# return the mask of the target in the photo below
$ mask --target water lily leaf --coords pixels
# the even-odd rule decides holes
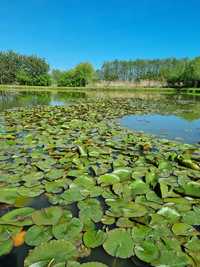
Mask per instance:
[[[98,262],[88,262],[90,263],[85,263],[81,264],[81,267],[108,267],[108,266],[102,263]]]
[[[152,241],[148,241],[146,240],[141,243],[135,246],[134,250],[137,257],[141,260],[145,262],[151,263],[154,259],[155,260],[159,258],[159,251],[156,245]]]
[[[97,199],[93,199],[91,198],[79,202],[78,205],[79,210],[80,208],[79,214],[79,218],[84,221],[90,219],[95,222],[100,222],[103,215],[103,213],[102,208],[100,203]]]
[[[200,223],[200,208],[194,207],[193,206],[193,210],[189,211],[184,213],[182,217],[182,221],[187,224],[192,225],[199,225]]]
[[[173,223],[178,221],[180,217],[180,215],[176,210],[169,207],[165,207],[161,208],[158,212],[158,214],[164,216],[168,221],[169,219],[169,222]]]
[[[181,235],[185,236],[190,235],[195,232],[194,228],[190,225],[183,223],[176,223],[172,226],[172,230],[175,235]]]
[[[134,246],[133,241],[129,232],[123,229],[115,229],[110,231],[107,234],[107,238],[103,245],[104,248],[107,253],[112,256],[122,258],[128,258],[134,255],[133,248]]]
[[[158,180],[158,177],[156,173],[152,171],[148,172],[147,171],[145,178],[145,180],[148,185],[152,185],[153,187],[153,189],[156,185]]]
[[[37,262],[30,265],[29,267],[44,267],[48,266],[49,262],[50,261],[39,261],[41,262]]]
[[[47,171],[51,169],[54,164],[56,164],[56,160],[55,160],[51,158],[46,158],[48,159],[42,160],[40,161],[35,164],[38,169],[42,171]]]
[[[152,235],[152,230],[153,232],[152,228],[149,227],[144,225],[140,225],[136,227],[133,227],[132,232],[132,237],[134,242],[136,243],[140,242],[139,243],[144,240],[149,236]]]
[[[139,195],[147,193],[149,190],[149,189],[148,185],[141,180],[137,180],[133,182],[132,181],[131,187],[133,196],[134,195],[135,197],[135,195]]]
[[[111,225],[115,223],[115,218],[113,217],[109,217],[111,216],[104,215],[101,220],[102,223],[106,225]]]
[[[81,189],[79,187],[75,186],[73,187],[72,187],[66,190],[65,191],[61,196],[62,200],[63,198],[67,204],[71,204],[71,203],[79,201],[84,199],[86,197],[81,194]]]
[[[0,256],[2,256],[8,254],[9,254],[13,247],[13,245],[12,240],[8,239],[9,240],[0,241]]]
[[[64,176],[64,170],[62,169],[53,169],[51,170],[47,173],[46,174],[47,179],[51,181],[61,178]]]
[[[199,182],[191,181],[189,182],[186,184],[185,184],[184,188],[185,194],[189,196],[200,197],[200,184]]]
[[[73,242],[80,238],[80,234],[83,228],[83,224],[81,222],[78,218],[72,218],[71,220],[67,222],[65,221],[61,223],[54,225],[52,229],[53,235],[54,235],[56,239],[63,239],[68,240],[72,242]]]
[[[27,197],[36,197],[40,195],[44,192],[43,186],[39,185],[37,186],[35,186],[30,188],[22,187],[24,186],[19,187],[18,191],[19,195]]]
[[[192,239],[187,242],[185,246],[188,250],[195,252],[200,252],[200,239],[197,237],[192,237]]]
[[[32,215],[32,219],[35,224],[39,226],[42,225],[54,225],[58,223],[63,213],[63,211],[60,207],[54,206],[51,207],[35,211]]]
[[[97,247],[103,244],[106,238],[106,233],[100,230],[97,231],[93,230],[89,230],[85,232],[83,236],[83,240],[86,247],[93,248]]]
[[[15,209],[7,213],[0,218],[0,224],[6,224],[10,225],[19,226],[32,225],[33,223],[32,219],[31,217],[34,211],[34,209],[27,207],[25,208],[21,208]]]
[[[69,241],[59,240],[53,240],[47,243],[43,243],[32,250],[31,250],[25,260],[25,267],[29,267],[32,264],[36,263],[40,261],[50,261],[54,259],[53,263],[57,263],[64,262],[71,259],[71,260],[77,257],[76,247],[71,243]]]
[[[0,203],[13,204],[15,204],[16,199],[18,195],[18,189],[14,188],[0,188]]]
[[[67,189],[68,187],[68,183],[69,183],[68,179],[58,179],[58,180],[47,182],[45,184],[45,188],[46,192],[50,193],[54,193],[54,194],[62,192],[63,189]]]
[[[114,170],[112,174],[113,174],[117,175],[120,179],[121,182],[127,180],[128,180],[132,177],[131,176],[132,173],[130,168],[118,168]]]
[[[117,174],[109,173],[111,174],[105,174],[99,177],[98,179],[98,183],[102,185],[103,186],[113,185],[114,184],[120,182],[120,180],[119,176],[115,175]]]
[[[128,218],[126,218],[120,217],[117,221],[116,223],[117,227],[124,228],[131,228],[135,225],[134,222],[133,222]]]
[[[28,229],[28,231],[26,233],[25,238],[25,242],[30,246],[37,246],[41,244],[43,242],[49,241],[52,237],[52,235],[50,227],[44,227],[35,225]]]
[[[72,261],[68,261],[67,264],[68,265],[63,267],[79,267],[82,265],[78,262]]]

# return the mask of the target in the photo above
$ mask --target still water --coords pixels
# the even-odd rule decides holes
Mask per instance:
[[[132,130],[139,131],[159,136],[162,138],[173,139],[188,143],[196,143],[200,142],[200,96],[178,95],[168,95],[152,92],[139,93],[131,92],[130,90],[100,91],[91,90],[77,91],[69,91],[65,92],[53,91],[6,91],[0,90],[0,111],[17,107],[29,107],[37,105],[60,106],[69,105],[81,100],[82,99],[91,98],[95,100],[96,97],[119,98],[141,98],[151,105],[156,104],[156,108],[154,108],[150,114],[132,115],[125,116],[120,119],[120,124]]]

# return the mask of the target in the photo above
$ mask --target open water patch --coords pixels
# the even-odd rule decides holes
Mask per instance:
[[[149,115],[132,115],[124,116],[120,121],[121,125],[135,131],[141,131],[158,136],[164,138],[181,141],[181,142],[186,143],[192,144],[200,142],[200,119],[192,120],[187,120],[179,117],[175,115],[166,115],[153,114]]]

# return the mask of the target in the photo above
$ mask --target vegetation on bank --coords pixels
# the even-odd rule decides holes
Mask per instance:
[[[120,61],[118,60],[105,62],[102,66],[100,70],[98,70],[98,75],[100,80],[113,81],[140,81],[144,80],[151,81],[159,81],[165,83],[167,87],[200,87],[200,57],[197,57],[193,59],[184,58],[186,59],[180,59],[172,58],[164,59],[148,60]]]
[[[49,73],[48,75],[49,70],[49,66],[47,62],[43,59],[40,58],[36,56],[29,56],[21,55],[11,51],[7,51],[9,52],[0,52],[0,84],[17,84],[21,85],[42,86],[47,86],[51,84],[51,79]]]
[[[66,71],[56,70],[50,70],[49,64],[44,59],[34,55],[30,56],[22,55],[12,51],[0,52],[0,84],[8,84],[34,86],[48,86],[52,85],[60,87],[84,87],[91,84],[95,84],[95,81],[133,82],[148,81],[153,81],[158,82],[167,87],[180,88],[185,87],[196,88],[200,87],[200,56],[193,59],[182,59],[170,58],[166,59],[123,61],[118,60],[105,62],[99,70],[95,71],[94,67],[88,62],[78,64],[76,67]]]

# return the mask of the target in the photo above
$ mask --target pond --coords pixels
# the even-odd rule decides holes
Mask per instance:
[[[152,93],[144,92],[146,93],[136,93],[129,90],[101,91],[90,90],[80,91],[55,92],[47,91],[42,92],[34,91],[2,91],[0,93],[0,111],[11,108],[41,105],[56,106],[64,106],[72,104],[81,99],[94,98],[116,98],[120,97],[125,98],[140,98],[149,102],[151,106],[156,104],[156,108],[152,109],[152,114],[128,115],[123,117],[119,121],[122,126],[137,131],[143,131],[147,133],[156,135],[162,138],[172,139],[186,143],[196,143],[200,142],[200,96],[181,95]]]
[[[105,91],[86,90],[82,91],[52,92],[0,91],[0,98],[0,257],[0,266],[5,267],[124,267],[175,266],[185,267],[187,266],[196,267],[199,263],[200,190],[200,151],[199,140],[200,98],[192,96],[151,93],[137,93],[129,91]],[[181,138],[182,143],[171,140]]]

